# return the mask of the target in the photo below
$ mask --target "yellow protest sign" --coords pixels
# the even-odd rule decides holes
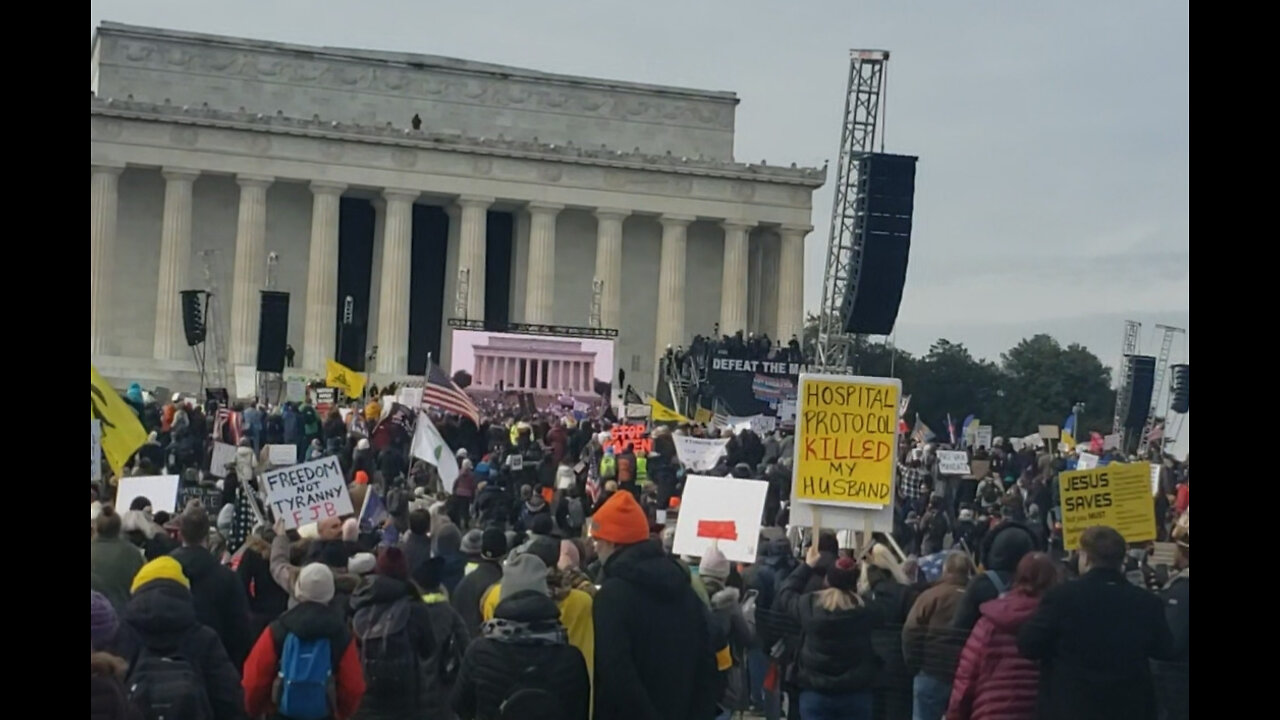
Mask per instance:
[[[355,371],[333,360],[327,360],[326,386],[337,388],[341,390],[349,397],[362,397],[366,380],[365,375]]]
[[[1068,550],[1077,549],[1081,532],[1090,527],[1102,525],[1116,529],[1130,544],[1156,539],[1155,511],[1150,491],[1150,471],[1148,463],[1113,464],[1086,470],[1060,473],[1058,481],[1062,516],[1064,548]]]
[[[648,402],[651,408],[651,419],[655,422],[665,422],[686,423],[690,422],[688,418],[676,412],[664,405],[654,398],[650,398]]]
[[[100,421],[101,431],[101,447],[115,475],[121,477],[123,468],[130,458],[148,440],[148,435],[132,409],[91,364],[91,420],[96,419]]]
[[[899,379],[802,374],[799,381],[793,482],[795,500],[827,504],[880,508],[892,503],[897,450]]]
[[[712,422],[713,414],[710,409],[699,407],[695,412],[693,419],[695,423],[708,424]]]

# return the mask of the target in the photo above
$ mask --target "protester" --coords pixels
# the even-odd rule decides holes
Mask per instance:
[[[251,645],[249,604],[243,588],[235,572],[222,565],[204,545],[208,542],[210,527],[208,512],[201,506],[193,505],[184,510],[180,517],[180,530],[183,546],[171,554],[179,563],[190,582],[190,589],[198,620],[218,635],[235,667],[240,668],[249,652]]]
[[[721,711],[720,718],[727,718],[732,714],[747,709],[750,700],[746,661],[747,653],[754,642],[754,635],[743,614],[739,588],[727,586],[731,570],[730,563],[719,549],[713,546],[706,553],[699,564],[698,575],[703,581],[710,596],[711,614],[710,633],[712,648],[716,650],[717,668],[722,676],[724,687],[719,704]]]
[[[1174,656],[1173,641],[1160,598],[1127,582],[1122,571],[1127,546],[1122,535],[1108,526],[1094,526],[1083,531],[1079,537],[1081,579],[1057,587],[1045,595],[1034,615],[1019,629],[1017,646],[1024,657],[1043,662],[1040,686],[1039,716],[1047,720],[1075,720],[1083,717],[1099,720],[1154,720],[1157,710],[1149,660],[1171,660]]]
[[[957,630],[970,631],[980,617],[979,609],[982,604],[1005,593],[1011,584],[1015,570],[1022,557],[1035,549],[1034,537],[1024,525],[1013,522],[1004,522],[987,532],[982,542],[981,554],[984,570],[973,577],[962,599],[954,617],[953,625]]]
[[[422,599],[427,608],[435,649],[424,665],[423,670],[426,685],[421,717],[427,720],[451,720],[455,717],[449,702],[453,686],[456,682],[466,650],[472,638],[468,629],[458,613],[449,603],[440,579],[444,563],[441,558],[431,558],[418,569],[414,582],[422,592]]]
[[[144,565],[132,580],[131,593],[114,650],[127,664],[131,701],[149,718],[164,715],[177,718],[239,720],[245,717],[244,697],[240,687],[238,670],[228,657],[222,643],[215,632],[199,622],[190,592],[190,583],[175,558],[163,556]]]
[[[648,521],[632,494],[619,491],[592,516],[592,537],[603,562],[601,586],[595,597],[593,613],[596,641],[595,720],[620,720],[630,718],[662,718],[666,720],[702,720],[716,715],[716,664],[708,627],[706,608],[693,591],[688,574],[649,537]]]
[[[91,588],[99,591],[109,600],[118,612],[122,612],[128,603],[133,579],[145,563],[142,553],[133,545],[121,537],[122,521],[112,505],[104,504],[94,522],[95,535],[91,544]]]
[[[981,616],[963,647],[946,711],[946,720],[1034,720],[1040,671],[1036,662],[1020,656],[1017,645],[1018,632],[1036,611],[1045,593],[1060,582],[1060,572],[1051,559],[1043,553],[1034,552],[1026,555],[1020,560],[1008,594],[986,602],[980,608]]]
[[[432,556],[431,519],[430,513],[425,510],[412,510],[409,515],[409,532],[400,540],[411,574],[412,574]]]
[[[902,652],[908,670],[915,673],[913,684],[913,716],[919,718],[940,718],[944,715],[951,692],[953,677],[960,649],[964,641],[963,636],[951,625],[973,571],[972,561],[964,552],[953,552],[945,559],[941,579],[917,598],[904,624],[902,632]]]
[[[245,705],[250,716],[255,718],[272,713],[275,718],[294,720],[306,717],[330,717],[334,720],[348,720],[353,718],[365,692],[366,685],[355,638],[346,625],[343,614],[331,606],[335,593],[334,573],[323,563],[311,563],[298,570],[291,596],[297,603],[269,625],[256,642],[245,664],[243,681]]]
[[[546,579],[547,567],[536,555],[524,554],[512,559],[504,573],[507,594],[496,606],[494,618],[484,623],[481,636],[468,647],[451,700],[452,707],[462,719],[525,718],[529,720],[586,720],[590,715],[590,683],[581,653],[568,642],[566,630],[559,622],[559,610],[551,599]]]
[[[462,619],[472,638],[479,637],[481,625],[484,621],[481,609],[481,602],[491,588],[502,579],[502,558],[507,554],[507,541],[503,531],[494,526],[483,531],[481,545],[480,560],[475,569],[464,577],[450,596],[450,602]]]

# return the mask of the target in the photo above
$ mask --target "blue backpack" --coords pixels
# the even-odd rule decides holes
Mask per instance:
[[[285,637],[279,661],[279,672],[276,685],[275,702],[279,714],[292,720],[323,720],[331,716],[330,688],[333,671],[333,659],[330,641],[326,638],[304,640],[291,633]]]

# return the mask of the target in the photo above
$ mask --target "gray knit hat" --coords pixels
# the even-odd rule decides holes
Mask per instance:
[[[471,557],[480,555],[482,550],[483,530],[474,527],[463,536],[460,548],[460,552],[464,555]]]
[[[727,581],[731,567],[729,561],[718,548],[714,546],[707,550],[701,559],[698,573],[701,578],[716,579],[723,583]]]
[[[547,565],[534,554],[521,554],[513,557],[505,564],[501,582],[500,597],[504,599],[512,597],[521,592],[533,591],[548,597],[550,593],[547,583]]]
[[[322,604],[327,604],[332,601],[335,591],[333,574],[329,567],[321,563],[312,563],[303,567],[300,571],[294,587],[294,595],[298,602],[314,602]]]

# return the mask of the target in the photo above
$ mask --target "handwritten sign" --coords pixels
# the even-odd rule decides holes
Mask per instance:
[[[963,451],[938,451],[938,465],[939,473],[945,475],[970,475],[970,466],[967,453]]]
[[[284,521],[286,527],[291,529],[328,518],[354,514],[352,503],[337,456],[328,456],[315,461],[267,471],[262,476],[262,482],[267,492],[267,503],[274,517]]]
[[[978,425],[975,434],[974,446],[980,448],[991,449],[993,441],[993,426],[989,425]]]
[[[610,428],[610,435],[609,446],[613,447],[615,454],[621,454],[629,444],[637,456],[643,455],[647,456],[652,450],[652,439],[643,437],[648,431],[644,424],[620,424]]]
[[[336,389],[329,387],[314,388],[314,406],[318,416],[322,418],[326,416],[328,412],[334,404],[336,400]]]
[[[732,562],[757,562],[757,546],[768,483],[764,481],[689,475],[681,500],[673,547],[675,554],[701,558],[714,545]]]
[[[680,461],[686,469],[701,472],[712,470],[716,465],[720,457],[724,454],[729,438],[700,438],[684,435],[675,435],[674,439],[677,455]]]
[[[91,481],[97,481],[101,480],[101,427],[100,420],[95,418],[91,418]]]
[[[271,444],[267,446],[268,450],[268,463],[278,467],[294,465],[298,462],[298,453],[297,446],[292,444]]]
[[[215,487],[195,485],[191,485],[184,487],[180,487],[178,491],[178,501],[177,506],[179,510],[184,510],[191,500],[198,500],[203,507],[210,513],[216,515],[222,506],[221,501],[223,496],[222,492]]]
[[[1076,469],[1081,470],[1092,469],[1098,467],[1099,456],[1083,451],[1079,453]]]
[[[1155,516],[1153,502],[1149,492],[1150,470],[1148,463],[1112,464],[1099,468],[1062,473],[1059,477],[1059,489],[1062,512],[1064,546],[1066,550],[1078,549],[1080,534],[1087,528],[1100,525],[1114,528],[1130,543],[1145,542],[1156,538]]]
[[[228,464],[234,466],[236,459],[236,446],[230,444],[214,441],[210,461],[209,475],[216,477],[226,477]]]
[[[898,430],[898,400],[902,389],[898,379],[803,374],[800,378],[793,483],[796,499],[813,503],[879,508],[892,504]]]

